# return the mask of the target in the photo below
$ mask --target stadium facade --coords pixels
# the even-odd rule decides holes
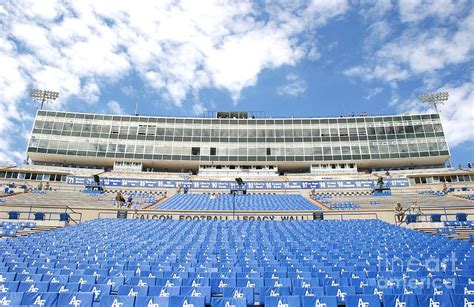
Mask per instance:
[[[38,110],[35,119],[27,151],[29,158],[36,164],[91,166],[114,168],[126,167],[139,170],[182,171],[212,168],[247,169],[252,168],[283,171],[304,171],[333,168],[359,171],[366,169],[443,165],[449,158],[450,154],[439,115],[433,114],[382,116],[359,116],[324,118],[252,118],[246,113],[219,113],[213,118],[162,117],[94,114]]]

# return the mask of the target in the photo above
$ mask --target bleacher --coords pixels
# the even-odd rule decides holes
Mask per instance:
[[[299,194],[250,194],[242,195],[222,194],[215,194],[206,193],[202,194],[177,194],[162,204],[157,207],[157,209],[176,210],[226,210],[231,211],[234,209],[238,211],[293,211],[320,210],[320,208]]]
[[[15,306],[93,306],[187,306],[200,307],[209,304],[213,306],[245,306],[255,304],[273,307],[324,306],[395,306],[469,306],[474,303],[474,247],[472,243],[417,232],[376,220],[263,222],[237,221],[153,221],[114,219],[100,219],[73,226],[20,238],[0,240],[0,249],[3,255],[0,265],[0,301]]]
[[[21,194],[5,199],[5,203],[9,205],[24,204],[29,204],[35,206],[39,206],[44,205],[62,207],[66,206],[73,207],[112,207],[112,202],[113,196],[101,194],[97,195],[92,195],[88,193],[82,193],[78,191],[35,191],[27,193]]]
[[[393,209],[397,203],[401,203],[405,209],[416,202],[418,206],[431,207],[461,207],[470,204],[466,200],[456,197],[451,196],[450,194],[441,197],[430,193],[409,193],[394,193],[390,196],[379,197],[370,195],[334,196],[330,198],[330,202],[352,202],[360,205],[360,209]]]
[[[330,204],[330,209],[337,210],[356,210],[360,209],[360,205],[352,202],[336,202]]]
[[[11,236],[15,236],[22,233],[22,231],[35,228],[36,224],[35,222],[16,222],[0,221],[0,237]],[[23,232],[24,233],[29,233],[27,232]]]

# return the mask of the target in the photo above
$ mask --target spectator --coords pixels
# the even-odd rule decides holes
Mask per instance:
[[[404,221],[405,213],[401,204],[402,203],[397,203],[396,208],[395,206],[395,211],[396,221],[401,224]]]
[[[121,192],[117,192],[115,199],[116,207],[117,208],[121,208],[123,204],[125,201],[124,197],[122,196]]]
[[[127,208],[131,208],[133,199],[131,195],[129,195],[127,201]]]

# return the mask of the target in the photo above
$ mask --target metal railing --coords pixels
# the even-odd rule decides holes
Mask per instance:
[[[459,213],[465,213],[467,216],[474,215],[474,213],[462,212],[463,209],[472,210],[474,207],[444,207],[422,206],[418,207],[411,207],[404,211],[404,219],[401,223],[397,221],[397,216],[398,215],[394,214],[394,218],[397,225],[405,224],[411,224],[419,222],[432,222],[431,219],[432,215],[439,214],[441,218],[440,220],[441,222],[450,221],[454,221],[448,217],[455,217]],[[417,216],[416,222],[408,223],[407,218],[408,215],[413,215]],[[448,213],[448,211],[453,211],[455,210],[459,212],[453,213]]]
[[[81,223],[82,219],[82,213],[74,210],[68,206],[62,207],[58,207],[58,210],[54,211],[41,211],[37,210],[42,208],[41,207],[30,205],[29,210],[22,210],[6,209],[0,208],[0,214],[5,214],[8,216],[4,219],[9,219],[9,212],[18,212],[19,214],[17,219],[11,219],[14,220],[35,220],[35,213],[44,213],[44,219],[39,219],[36,221],[60,221],[60,214],[64,213],[68,213],[68,222],[72,222],[77,225]]]
[[[298,212],[254,212],[240,212],[224,211],[220,212],[212,211],[184,211],[180,212],[174,211],[150,210],[118,209],[116,210],[102,211],[98,212],[98,218],[117,218],[120,213],[122,213],[123,218],[142,219],[164,219],[187,220],[279,220],[283,221],[288,220],[305,220],[322,219],[330,217],[331,220],[350,220],[359,217],[358,219],[379,219],[377,212],[336,212],[320,211]]]

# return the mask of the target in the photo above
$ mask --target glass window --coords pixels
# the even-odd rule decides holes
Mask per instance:
[[[322,148],[320,147],[313,147],[313,155],[319,156],[322,155]]]
[[[441,124],[434,124],[433,126],[433,130],[436,132],[442,132],[442,128]]]
[[[44,129],[52,129],[53,127],[53,122],[49,121],[45,121],[47,122],[44,122]]]
[[[415,133],[422,133],[424,132],[423,127],[422,125],[415,125],[414,127]]]
[[[405,133],[414,133],[414,129],[413,126],[407,126],[403,127],[405,128]]]
[[[220,132],[220,136],[221,138],[225,138],[229,137],[229,130],[227,129],[221,129]]]
[[[434,132],[433,127],[433,125],[429,124],[425,124],[424,127],[424,129],[426,133],[430,133]]]

